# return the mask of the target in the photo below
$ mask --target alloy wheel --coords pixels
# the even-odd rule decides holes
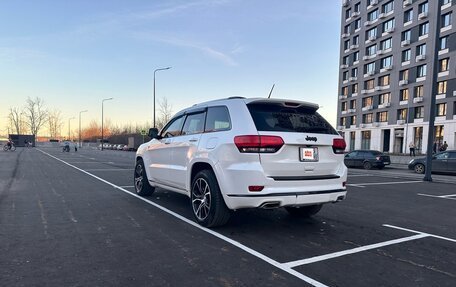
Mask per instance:
[[[206,219],[210,212],[211,200],[211,191],[208,182],[203,178],[198,178],[194,183],[192,190],[192,203],[193,211],[198,220],[202,221]]]

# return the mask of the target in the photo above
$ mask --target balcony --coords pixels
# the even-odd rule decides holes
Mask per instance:
[[[416,56],[416,62],[422,61],[426,59],[426,55],[422,54],[424,55],[420,55]]]
[[[390,102],[386,102],[384,103],[379,105],[378,107],[379,109],[382,108],[386,108],[390,107],[391,103]]]
[[[386,18],[387,15],[384,13],[380,13],[378,16],[379,19],[383,19]]]
[[[345,95],[339,95],[338,99],[339,97],[339,101],[340,100],[348,99],[346,98],[349,96]]]
[[[354,18],[360,16],[360,12],[359,11],[355,11],[352,13],[352,17]]]
[[[380,125],[380,123],[378,122],[373,122],[372,125],[374,127],[379,127]]]
[[[405,7],[409,6],[413,4],[413,0],[404,0],[403,3],[403,7]]]
[[[423,102],[424,98],[423,100],[423,97],[416,97],[413,99],[413,103],[419,103]]]
[[[363,106],[362,111],[369,111],[373,109],[373,106],[371,105],[369,105],[364,107]]]
[[[376,53],[376,55],[383,55],[385,52],[382,50],[378,50]]]
[[[342,3],[342,4],[344,7],[348,6],[350,1],[348,0],[343,0]]]
[[[389,71],[393,69],[393,66],[391,65],[387,66],[386,66],[381,69],[380,72],[384,72]]]
[[[399,86],[403,86],[408,84],[408,80],[403,80],[399,81]]]
[[[352,44],[350,47],[351,50],[355,50],[359,48],[359,45],[357,44]]]
[[[423,12],[419,14],[418,15],[418,19],[420,20],[424,19],[428,17],[428,12],[426,11],[424,12]]]
[[[363,61],[369,60],[376,57],[377,55],[378,54],[374,54],[370,55],[366,55],[362,57]]]
[[[404,125],[406,121],[402,119],[401,120],[397,120],[397,124],[400,125]]]
[[[456,97],[456,91],[453,91],[453,96]]]
[[[375,73],[375,71],[371,70],[373,71],[369,71],[365,74],[368,76],[373,76]]]
[[[352,109],[348,109],[347,112],[350,113],[356,113],[356,109],[354,108],[350,108]]]
[[[378,38],[375,36],[369,36],[368,39],[369,42],[372,42],[376,40]]]
[[[348,64],[341,64],[340,67],[342,69],[348,68]]]
[[[411,41],[410,43],[410,40],[405,40],[401,41],[401,47],[405,47],[410,45]]]
[[[361,89],[361,94],[367,94],[370,92],[367,90],[363,89],[362,91]]]
[[[343,38],[346,38],[350,36],[350,33],[344,33],[340,36]]]
[[[357,81],[357,77],[349,77],[348,81],[350,82],[354,82]]]
[[[346,126],[340,125],[338,127],[337,125],[337,130],[343,130],[345,127]]]
[[[396,28],[392,27],[390,28],[385,30],[384,33],[389,34],[393,33],[395,29]]]

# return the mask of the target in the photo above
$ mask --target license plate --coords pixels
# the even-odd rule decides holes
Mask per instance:
[[[310,162],[314,162],[318,161],[319,157],[318,156],[318,149],[317,147],[307,148],[301,147],[300,150],[300,160],[303,161]]]

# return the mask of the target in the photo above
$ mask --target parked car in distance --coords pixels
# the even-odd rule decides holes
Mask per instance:
[[[124,144],[120,144],[117,146],[117,150],[118,150],[122,151],[124,147]]]
[[[440,152],[432,156],[432,172],[439,173],[456,173],[456,150],[448,150],[446,151]],[[411,160],[408,165],[408,168],[415,171],[416,173],[423,174],[426,169],[426,158],[425,157],[421,158],[416,158]]]
[[[389,155],[386,155],[379,151],[373,150],[354,150],[345,155],[344,162],[347,167],[362,167],[365,169],[371,169],[373,166],[379,169],[383,169],[387,165],[391,163]]]
[[[156,128],[150,129],[149,134],[152,140],[141,145],[136,154],[136,162],[134,174],[134,184],[136,193],[141,196],[151,195],[159,187],[187,195],[196,221],[203,226],[212,227],[226,224],[232,211],[245,208],[263,208],[267,209],[283,207],[293,216],[307,217],[316,214],[324,204],[342,201],[346,195],[347,167],[343,164],[344,152],[346,146],[345,141],[323,117],[317,113],[318,105],[294,100],[234,97],[194,105],[176,114],[159,133]]]
[[[129,151],[130,150],[128,146],[129,145],[124,145],[122,150],[125,151]]]

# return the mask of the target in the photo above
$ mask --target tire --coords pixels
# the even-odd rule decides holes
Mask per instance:
[[[3,146],[3,151],[7,151],[8,150],[8,146],[6,145]]]
[[[285,207],[285,208],[289,214],[295,217],[310,217],[316,214],[321,210],[322,206],[320,203],[319,205],[315,205],[296,207]]]
[[[192,181],[191,194],[191,202],[193,214],[197,222],[201,225],[207,227],[214,227],[224,225],[230,219],[231,212],[227,207],[221,194],[221,192],[215,176],[213,172],[209,170],[202,170],[196,174]]]
[[[15,146],[11,146],[11,149],[9,150],[14,151],[16,150],[16,147]]]
[[[383,165],[379,165],[381,166],[376,167],[380,170],[384,169],[385,166]]]
[[[423,164],[419,163],[414,166],[414,171],[419,174],[423,174],[425,171],[425,166]]]
[[[150,186],[144,166],[143,160],[142,159],[138,159],[136,165],[135,164],[134,179],[134,185],[136,194],[140,196],[146,196],[150,195],[155,191],[154,187]]]
[[[363,163],[363,165],[364,169],[369,170],[372,168],[372,164],[369,162],[367,161]]]

